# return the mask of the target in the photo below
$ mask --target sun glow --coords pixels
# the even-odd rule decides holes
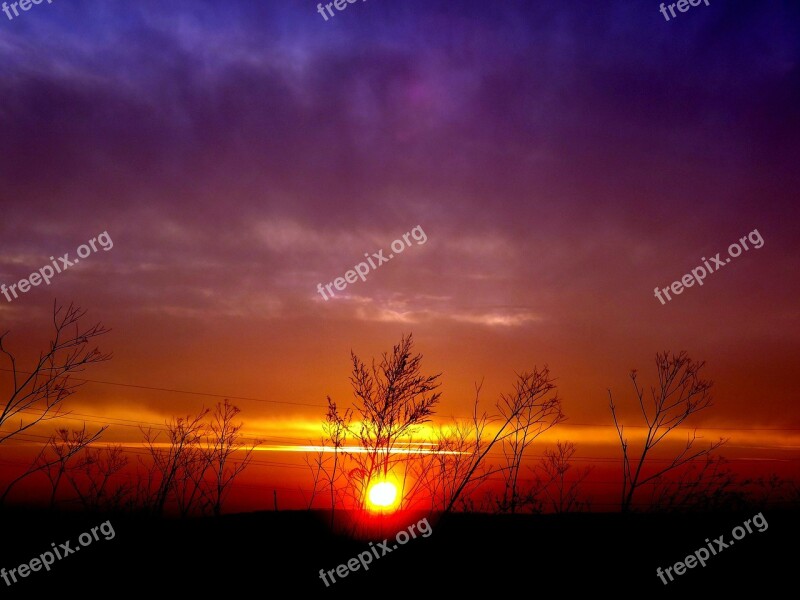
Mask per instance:
[[[374,511],[391,511],[396,507],[398,499],[397,487],[394,484],[387,481],[383,481],[374,484],[370,487],[367,496],[369,508]]]

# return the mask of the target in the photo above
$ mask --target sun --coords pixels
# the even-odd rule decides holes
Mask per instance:
[[[377,511],[384,511],[393,509],[397,502],[398,497],[397,488],[393,483],[387,481],[384,481],[373,484],[369,489],[367,498],[369,509]]]

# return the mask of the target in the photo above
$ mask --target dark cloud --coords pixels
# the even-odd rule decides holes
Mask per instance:
[[[777,335],[796,304],[798,105],[798,9],[795,2],[712,4],[665,24],[654,3],[389,1],[356,3],[326,23],[311,2],[149,2],[40,5],[0,31],[0,197],[4,212],[0,278],[9,283],[107,229],[116,245],[24,299],[45,307],[52,296],[88,298],[107,321],[121,323],[118,344],[130,343],[135,360],[119,368],[129,374],[173,359],[192,363],[191,343],[164,346],[165,330],[185,335],[211,320],[227,351],[219,371],[255,364],[253,333],[280,327],[277,342],[298,344],[291,356],[270,347],[270,356],[287,363],[315,344],[320,328],[328,340],[350,335],[383,336],[413,325],[464,343],[478,334],[514,340],[514,352],[525,352],[524,337],[535,334],[578,364],[618,331],[615,347],[650,345],[723,336],[699,329],[720,313],[730,321],[752,320]],[[650,289],[663,286],[756,227],[767,244],[703,288],[686,291],[674,308],[659,306]],[[430,237],[349,289],[346,297],[325,304],[314,291],[419,224]],[[564,330],[577,338],[575,354],[560,345]],[[21,302],[4,308],[9,319],[25,310]],[[302,342],[286,332],[301,322]],[[236,348],[236,336],[248,338],[247,349]]]

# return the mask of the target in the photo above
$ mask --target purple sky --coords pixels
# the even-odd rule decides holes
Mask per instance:
[[[428,371],[444,372],[443,414],[466,414],[472,383],[486,376],[487,402],[510,386],[515,372],[548,363],[558,379],[567,414],[576,423],[609,424],[606,387],[628,391],[627,370],[636,366],[649,377],[656,350],[684,350],[707,363],[718,403],[705,422],[740,427],[800,427],[796,375],[798,346],[800,135],[800,6],[795,2],[711,2],[665,23],[656,2],[447,2],[406,0],[357,2],[325,22],[312,2],[57,2],[39,4],[10,22],[0,13],[0,240],[0,283],[11,284],[106,230],[115,244],[10,303],[0,296],[0,321],[20,355],[32,360],[43,343],[52,298],[77,302],[114,330],[102,344],[116,356],[86,376],[106,381],[322,405],[326,394],[348,401],[348,351],[369,358],[412,330]],[[80,394],[85,411],[156,420],[198,407],[203,398],[92,385]],[[652,295],[756,228],[766,241],[663,306]],[[328,302],[315,289],[331,281],[417,225],[428,237]],[[319,420],[321,409],[241,401],[250,420]]]

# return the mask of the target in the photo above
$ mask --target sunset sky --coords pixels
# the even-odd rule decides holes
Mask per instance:
[[[88,309],[87,322],[101,321],[112,330],[99,344],[115,357],[83,373],[90,382],[68,401],[73,426],[110,424],[104,442],[140,443],[139,423],[159,424],[229,397],[241,410],[247,433],[267,440],[236,497],[239,508],[271,508],[273,488],[293,507],[303,502],[294,491],[308,485],[300,453],[284,451],[318,439],[327,394],[343,405],[350,402],[350,350],[369,361],[412,332],[426,372],[443,374],[438,420],[470,414],[475,382],[481,381],[487,410],[513,383],[516,372],[547,364],[556,378],[568,420],[546,438],[575,441],[582,465],[611,465],[600,481],[616,475],[618,448],[607,405],[610,387],[630,424],[639,424],[627,372],[637,367],[646,385],[655,380],[654,353],[683,350],[706,363],[716,405],[693,420],[706,441],[731,437],[723,453],[746,471],[800,477],[800,406],[796,371],[800,354],[800,248],[798,194],[800,187],[800,6],[795,2],[711,2],[665,22],[655,2],[375,0],[350,4],[326,22],[311,1],[55,2],[8,19],[0,12],[0,283],[12,284],[105,231],[114,248],[101,250],[10,302],[0,295],[0,327],[24,370],[47,344],[53,298]],[[755,229],[765,240],[663,305],[653,295]],[[349,270],[417,226],[427,236],[326,302],[317,291]],[[29,437],[1,461],[5,474],[22,470],[43,438]],[[1,371],[4,399],[10,382]],[[33,435],[49,436],[52,424]]]

